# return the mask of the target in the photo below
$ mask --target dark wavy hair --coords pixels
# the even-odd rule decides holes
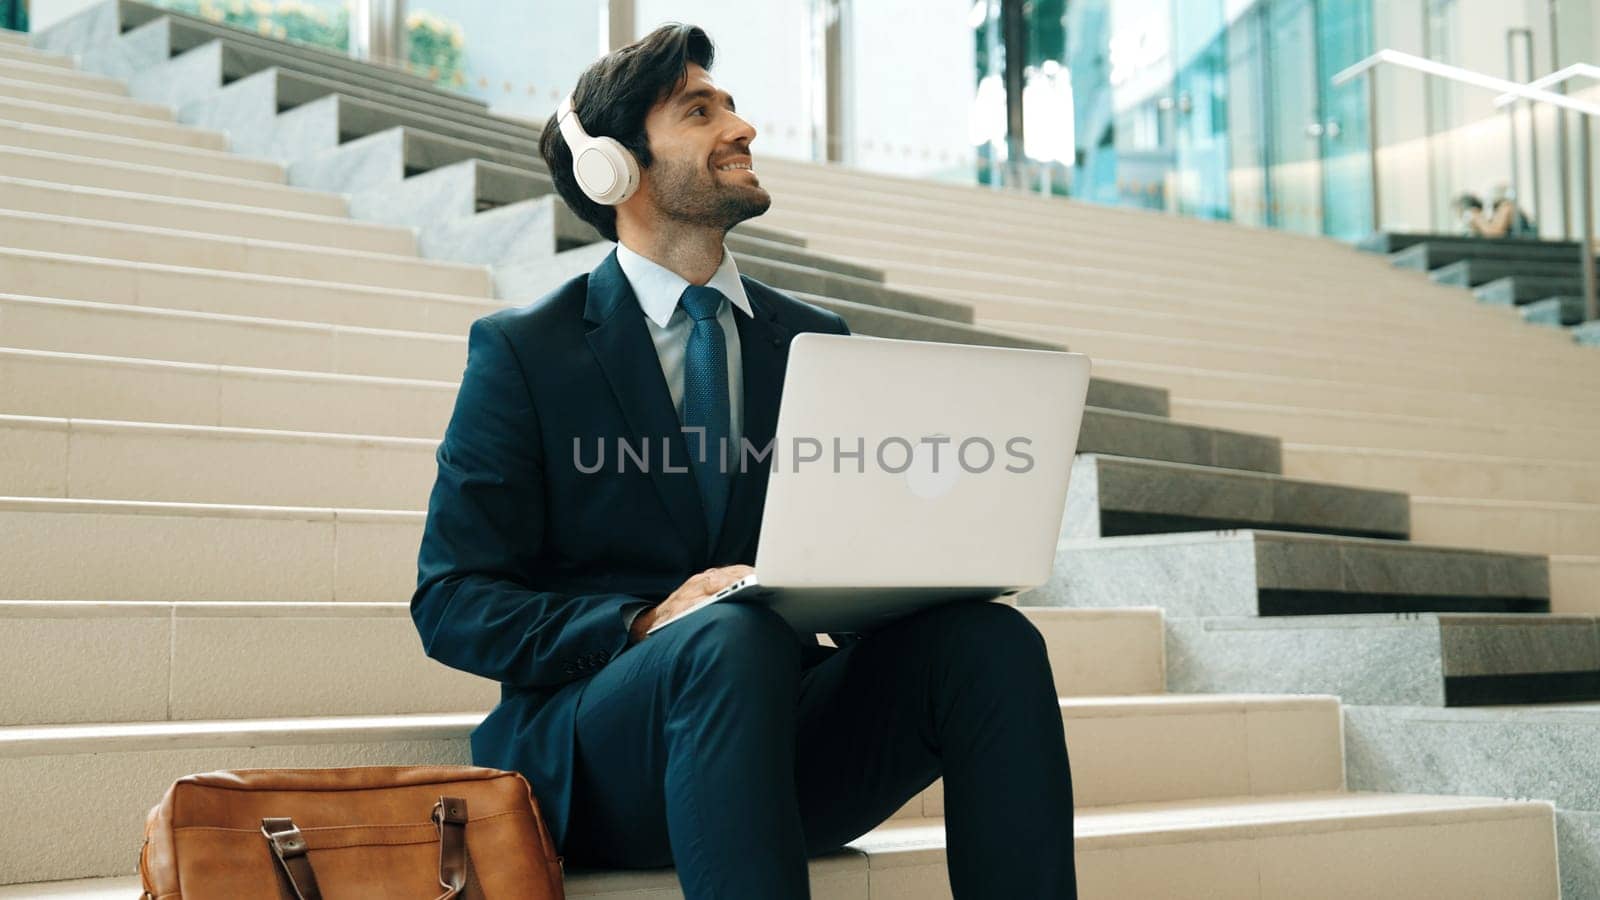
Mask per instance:
[[[689,62],[710,70],[716,49],[705,31],[696,26],[673,23],[661,26],[644,37],[597,60],[581,74],[574,90],[573,105],[576,116],[590,135],[615,138],[635,156],[642,170],[652,163],[645,127],[645,116],[654,105],[669,96],[685,82]],[[583,193],[572,171],[572,156],[553,112],[542,131],[539,148],[560,196],[579,217],[593,226],[608,240],[617,241],[615,208],[595,203]]]

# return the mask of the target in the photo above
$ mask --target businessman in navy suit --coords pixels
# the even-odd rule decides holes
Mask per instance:
[[[877,826],[942,774],[951,890],[962,900],[1075,897],[1071,781],[1061,719],[1041,636],[1015,609],[994,602],[946,604],[828,647],[757,604],[714,604],[645,634],[747,572],[755,557],[773,435],[789,343],[800,332],[849,333],[842,318],[741,276],[723,243],[728,228],[768,209],[749,149],[756,133],[709,77],[714,48],[702,30],[675,24],[601,59],[583,74],[574,93],[574,113],[589,134],[615,137],[638,159],[638,191],[615,207],[594,203],[574,181],[571,153],[552,117],[540,145],[562,198],[619,247],[597,267],[530,305],[497,312],[473,323],[459,397],[440,448],[411,607],[426,653],[445,664],[502,682],[501,702],[471,736],[474,763],[519,771],[529,777],[558,846],[573,865],[639,868],[674,865],[689,900],[787,900],[808,897],[807,857],[837,849]],[[758,448],[735,463],[706,446]]]

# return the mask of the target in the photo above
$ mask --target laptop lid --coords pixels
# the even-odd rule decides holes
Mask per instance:
[[[801,333],[791,342],[756,561],[761,584],[775,588],[840,587],[959,587],[1028,588],[1044,583],[1051,574],[1089,379],[1090,361],[1081,354],[810,333]]]

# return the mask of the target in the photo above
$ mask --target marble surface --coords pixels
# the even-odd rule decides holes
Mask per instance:
[[[1088,405],[1101,408],[1119,410],[1163,417],[1170,416],[1169,394],[1165,389],[1150,386],[1091,377],[1087,400]]]
[[[226,132],[232,152],[265,158],[271,146],[278,106],[276,71],[269,70],[239,80],[201,99],[195,100],[179,108],[178,119],[183,123]]]
[[[130,79],[167,61],[170,56],[170,33],[165,20],[158,20],[128,31],[99,45],[87,48],[77,56],[79,70],[130,81],[130,95],[137,99],[155,102],[161,101],[140,94],[134,89]]]
[[[1567,704],[1550,706],[1467,709],[1418,709],[1346,705],[1345,724],[1347,773],[1351,790],[1400,791],[1533,798],[1555,802],[1563,896],[1567,898],[1600,898],[1600,752],[1600,704]]]
[[[388,221],[383,192],[399,184],[405,177],[404,157],[406,137],[402,129],[396,128],[347,142],[295,160],[287,169],[289,184],[298,187],[359,195],[372,190],[372,196],[359,206],[352,197],[350,212],[352,217],[376,221]]]
[[[32,48],[77,56],[114,39],[120,32],[117,0],[106,0],[86,8],[46,28],[30,33],[29,38]]]
[[[1023,597],[1025,604],[1088,607],[1159,605],[1175,616],[1258,615],[1262,591],[1331,594],[1322,601],[1337,606],[1337,595],[1347,595],[1353,604],[1380,602],[1387,595],[1414,604],[1436,596],[1444,607],[1481,598],[1489,602],[1546,601],[1549,595],[1548,562],[1544,557],[1444,548],[1372,539],[1245,530],[1084,539],[1068,537],[1059,546],[1051,580]],[[1070,493],[1067,516],[1094,515],[1090,494],[1096,486],[1092,476],[1072,486],[1081,493],[1075,507]],[[1064,532],[1076,527],[1068,520]]]
[[[1261,619],[1239,618],[1169,619],[1167,630],[1168,689],[1175,692],[1219,692],[1246,691],[1336,694],[1346,703],[1442,706],[1445,700],[1443,664],[1438,626],[1426,616],[1408,617],[1356,615]]]
[[[588,273],[610,253],[615,245],[610,242],[603,242],[554,254],[548,258],[509,265],[496,266],[493,271],[497,298],[521,303],[535,300],[574,277]]]
[[[1081,454],[1074,465],[1063,538],[1101,537],[1104,514],[1136,514],[1144,516],[1176,516],[1215,523],[1215,527],[1256,527],[1404,537],[1410,530],[1409,498],[1401,493],[1299,481],[1268,474]]]
[[[927,316],[933,316],[967,324],[972,322],[971,305],[889,288],[879,283],[855,278],[801,264],[766,258],[746,253],[736,253],[741,273],[785,291],[811,293]]]
[[[431,224],[421,227],[418,238],[420,254],[429,258],[499,266],[549,258],[557,252],[553,204],[561,203],[556,197],[523,201],[465,217],[438,216]]]
[[[1077,449],[1079,453],[1103,454],[1281,474],[1281,441],[1275,437],[1245,434],[1174,421],[1166,418],[1133,414],[1090,407],[1085,411]]]
[[[136,74],[129,81],[130,91],[136,98],[161,103],[179,109],[213,95],[223,87],[223,76],[220,42],[212,42],[195,48]],[[159,20],[143,27],[152,28],[168,20]]]

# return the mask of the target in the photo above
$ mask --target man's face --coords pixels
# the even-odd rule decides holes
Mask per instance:
[[[663,216],[690,224],[726,229],[767,211],[772,199],[756,178],[749,146],[757,134],[752,126],[735,113],[733,97],[717,88],[703,67],[690,62],[683,85],[648,113],[644,124],[654,162],[641,173],[642,191]]]

